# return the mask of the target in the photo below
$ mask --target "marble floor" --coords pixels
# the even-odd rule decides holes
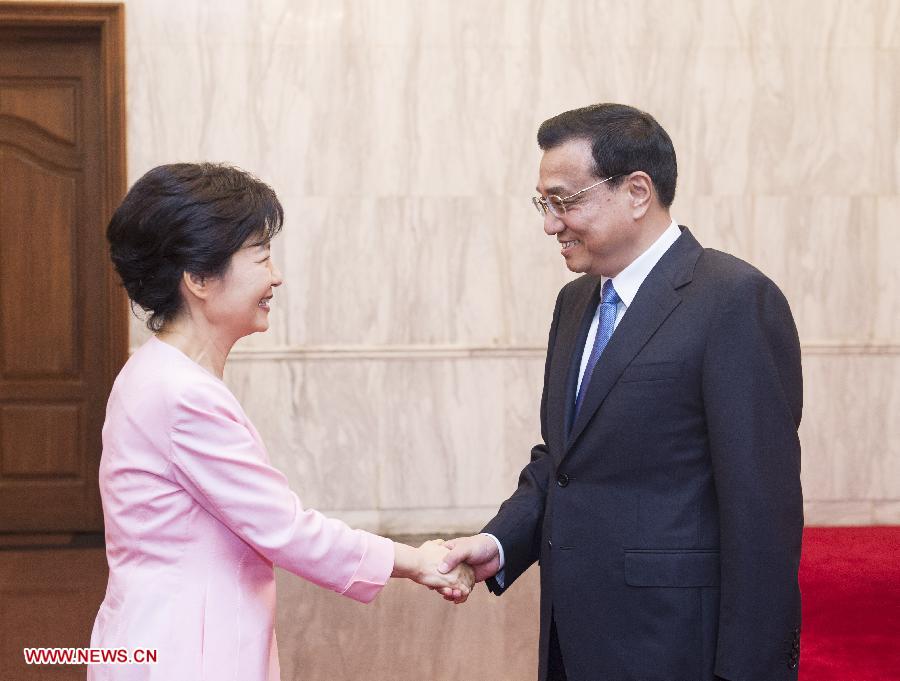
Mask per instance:
[[[278,571],[279,608],[276,628],[284,681],[526,681],[536,676],[538,574],[533,568],[502,598],[493,597],[482,584],[464,605],[452,606],[430,591],[409,582],[393,579],[372,604],[363,605],[314,586],[290,574]],[[106,578],[105,556],[102,548],[16,549],[0,549],[0,678],[4,681],[65,681],[85,678],[85,666],[25,666],[22,647],[86,647],[96,609],[103,597]],[[411,544],[418,538],[403,538]]]

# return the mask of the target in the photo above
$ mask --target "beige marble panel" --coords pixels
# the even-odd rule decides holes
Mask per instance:
[[[617,4],[599,0],[564,2],[505,0],[463,0],[453,3],[423,3],[416,0],[310,0],[300,3],[289,0],[258,2],[231,0],[212,7],[202,3],[180,3],[175,0],[128,0],[129,7],[141,12],[139,22],[170,41],[198,41],[214,35],[222,42],[264,41],[275,44],[409,45],[466,46],[490,44],[500,47],[523,46],[553,37],[559,43],[595,44],[600,32],[604,43],[615,47],[658,45],[684,47],[694,43],[709,46],[764,44],[781,46],[797,44],[819,47],[869,45],[875,40],[878,27],[888,45],[894,34],[889,26],[875,24],[876,15],[895,16],[891,0],[797,0],[775,4],[740,0],[685,0],[674,7],[663,0],[642,0]]]
[[[873,197],[761,197],[755,199],[751,226],[757,233],[752,261],[782,286],[791,303],[801,338],[805,341],[882,342],[900,335],[900,318],[874,314],[880,305],[895,309],[900,302],[900,270],[882,259],[882,253],[900,253],[896,235],[896,224],[879,220],[877,199]]]
[[[779,285],[791,304],[802,342],[815,345],[872,343],[889,345],[900,337],[900,269],[895,265],[900,253],[900,201],[891,197],[857,196],[820,197],[815,199],[781,196],[732,197],[724,196],[681,196],[673,207],[673,216],[683,224],[687,224],[704,246],[720,249],[742,258],[759,268]]]
[[[889,500],[813,501],[804,502],[805,525],[810,526],[854,526],[877,525],[900,525],[900,502]]]
[[[872,502],[873,506],[873,517],[870,524],[879,525],[900,525],[900,501],[896,500],[877,500]]]
[[[879,0],[877,11],[877,21],[879,29],[879,35],[880,39],[878,43],[879,47],[892,48],[900,48],[900,5],[894,0]]]
[[[659,0],[646,0],[627,4],[632,22],[622,38],[631,44],[687,47],[700,46],[781,47],[800,46],[817,48],[864,47],[873,44],[876,32],[877,1],[831,0],[791,0],[784,2],[760,2],[752,0],[695,0],[674,4]]]
[[[875,50],[862,48],[850,49],[807,50],[795,48],[775,51],[756,48],[752,52],[752,61],[757,87],[752,94],[748,189],[755,194],[788,194],[815,197],[823,195],[885,191],[888,186],[878,174],[875,161],[880,135],[875,114],[876,60]]]
[[[543,370],[543,359],[470,359],[334,361],[332,360],[234,361],[227,368],[226,379],[266,442],[273,464],[285,473],[305,504],[327,511],[393,511],[484,508],[482,522],[490,518],[496,505],[514,490],[518,472],[529,460],[530,448],[539,438],[539,404]],[[382,520],[375,514],[361,518],[368,523]],[[396,528],[398,520],[386,515],[384,520]],[[469,513],[466,523],[477,520],[478,513]],[[451,512],[434,518],[453,518]]]
[[[276,291],[269,332],[241,340],[237,349],[294,346],[422,344],[543,347],[557,289],[570,278],[552,240],[541,233],[540,224],[518,198],[501,202],[489,211],[496,224],[476,224],[478,211],[468,200],[380,200],[332,205],[332,201],[285,198],[288,226],[274,244],[274,256],[285,275],[285,285]],[[719,248],[750,261],[778,283],[792,304],[801,337],[805,342],[885,343],[900,336],[900,271],[895,264],[900,252],[900,201],[894,198],[823,198],[813,202],[783,197],[740,198],[734,197],[680,197],[673,208],[674,218],[689,226],[704,246]],[[138,318],[132,321],[132,347],[139,346],[147,336]],[[346,234],[344,242],[328,237],[339,232]]]
[[[276,625],[283,681],[476,681],[518,681],[535,678],[537,669],[539,590],[539,572],[535,567],[524,574],[501,599],[491,595],[483,585],[478,586],[464,605],[452,606],[431,592],[406,580],[392,580],[372,603],[364,605],[317,587],[281,570],[277,571],[278,609]],[[422,538],[410,538],[410,542],[417,543]]]
[[[520,61],[490,48],[467,47],[460,50],[420,47],[286,45],[273,47],[267,57],[270,68],[256,75],[252,89],[260,104],[254,119],[266,137],[261,146],[278,151],[263,159],[283,177],[291,179],[292,193],[310,196],[466,196],[503,194],[512,175],[520,182],[523,149],[531,156],[524,179],[530,186],[536,176],[537,151],[533,141],[538,121]]]
[[[804,502],[804,522],[806,526],[857,526],[873,524],[873,514],[872,501],[819,501],[813,500]]]
[[[384,536],[392,536],[409,533],[454,536],[467,536],[478,532],[497,513],[498,503],[482,506],[449,506],[437,508],[412,508],[376,509],[348,511],[339,509],[324,509],[323,512],[330,517],[341,520],[351,527],[368,529]]]
[[[464,198],[319,199],[284,197],[288,219],[284,234],[285,284],[278,294],[287,310],[288,342],[291,346],[428,344],[488,347],[515,345],[544,347],[557,291],[570,278],[554,240],[546,236],[527,196],[510,199],[475,200]]]
[[[285,1],[254,4],[249,12],[270,40],[287,43],[403,45],[420,43],[441,46],[493,45],[507,47],[554,42],[562,44],[597,44],[599,33],[603,43],[613,47],[658,45],[684,47],[696,43],[705,46],[764,44],[785,46],[797,43],[816,47],[869,45],[875,38],[877,0],[797,0],[775,4],[740,0],[725,2],[718,0],[684,0],[675,6],[663,0],[638,0],[627,3],[610,3],[603,0],[581,0],[574,2],[503,0],[463,0],[453,3],[424,3],[413,0],[358,0],[339,2],[304,2],[305,13],[297,10],[296,5]]]
[[[373,139],[367,129],[353,128],[355,113],[341,106],[324,108],[336,112],[339,129],[347,131],[338,142],[316,133],[306,156],[321,162],[320,173],[306,192],[332,194],[344,187],[342,169],[359,169],[357,185],[362,192],[430,194],[517,194],[534,181],[534,136],[538,121],[564,109],[601,100],[628,101],[653,112],[670,130],[682,160],[682,191],[688,193],[747,193],[836,194],[888,186],[889,178],[877,173],[876,154],[885,139],[896,139],[896,132],[875,116],[875,52],[863,50],[831,51],[787,50],[751,52],[725,49],[628,49],[608,55],[596,50],[569,48],[562,50],[512,52],[496,55],[487,50],[467,50],[462,54],[434,49],[411,55],[398,50],[369,55],[367,73],[358,74],[360,82],[374,84],[375,111],[391,110],[387,120],[373,119],[381,135]],[[313,130],[333,128],[336,116],[314,117]],[[353,155],[357,149],[371,149],[371,156],[360,160]],[[404,93],[391,96],[403,82]]]
[[[873,262],[866,264],[878,272],[875,288],[875,304],[871,312],[879,327],[882,337],[891,341],[895,347],[900,345],[900,265],[900,195],[880,196],[877,202],[877,228],[879,247]]]
[[[680,194],[747,195],[751,194],[816,196],[897,191],[892,175],[883,173],[877,160],[885,143],[892,150],[898,137],[894,103],[886,103],[878,116],[876,102],[885,98],[881,86],[891,79],[876,50],[861,47],[823,50],[809,47],[762,47],[755,43],[749,48],[713,48],[626,50],[612,56],[612,74],[599,72],[591,87],[582,88],[576,79],[576,91],[587,89],[578,105],[598,100],[625,101],[652,112],[669,131],[679,156]]]
[[[889,193],[894,196],[900,193],[900,19],[896,18],[900,7],[900,3],[894,3],[894,48],[877,51],[877,69],[878,80],[876,97],[878,136],[878,146],[876,150],[877,167],[881,180],[880,185],[887,189],[882,195]]]
[[[268,444],[274,464],[284,470],[308,504],[329,510],[371,510],[489,508],[503,499],[513,489],[515,478],[538,434],[537,406],[542,370],[540,359],[372,360],[360,363],[335,360],[232,362],[227,378]],[[805,355],[806,407],[801,431],[805,496],[809,503],[900,499],[900,431],[892,415],[900,412],[900,394],[896,380],[900,367],[897,355],[833,355]]]
[[[677,196],[671,210],[672,218],[681,225],[687,226],[703,247],[718,249],[752,262],[756,250],[755,245],[761,235],[751,226],[754,213],[754,197],[684,195]]]
[[[656,41],[610,51],[605,40],[561,41],[564,49],[549,49],[544,34],[560,22],[560,39],[571,31],[634,35],[634,31],[617,31],[568,4],[560,10],[539,4],[536,14],[542,37],[517,47],[435,41],[417,40],[279,43],[262,39],[265,21],[234,46],[232,32],[191,37],[206,21],[195,21],[177,43],[156,41],[151,30],[138,32],[132,52],[141,76],[131,87],[130,96],[146,114],[132,118],[130,129],[139,144],[131,164],[134,171],[177,156],[225,158],[285,179],[286,190],[305,194],[430,195],[515,194],[534,181],[534,132],[541,119],[566,108],[600,100],[627,100],[654,112],[670,129],[682,156],[687,192],[745,192],[748,186],[766,191],[789,184],[812,192],[873,185],[876,143],[874,51],[860,48],[768,47],[671,47]],[[466,24],[466,9],[448,19],[417,7],[408,13],[380,11],[381,22],[452,27]],[[363,22],[374,36],[385,35],[363,12],[343,8],[339,31]],[[314,15],[289,11],[280,19],[315,24]],[[174,28],[164,34],[169,42],[180,33]]]
[[[211,3],[200,0],[126,0],[129,38],[141,38],[133,34],[140,32],[157,43],[192,44],[205,51],[210,45],[242,45],[250,42],[260,29],[250,21],[253,5],[262,4],[248,0],[227,0]],[[278,6],[286,6],[289,2],[279,2]]]
[[[488,518],[492,507],[512,492],[517,474],[538,436],[537,404],[542,370],[540,359],[376,360],[351,362],[338,360],[232,362],[227,378],[268,444],[274,464],[284,470],[306,503],[329,511],[429,511],[428,528],[452,518],[452,509],[481,509]],[[859,501],[900,499],[900,431],[891,415],[900,412],[896,379],[900,366],[897,355],[865,355],[850,357],[835,354],[805,356],[806,406],[802,429],[804,490],[808,503],[831,502],[832,506],[810,520],[847,517],[848,511],[835,510],[834,502],[849,504],[855,517],[876,518],[872,508],[860,512]],[[396,514],[383,517],[373,514],[358,518],[373,529],[415,526]],[[477,513],[468,512],[467,522],[477,524]],[[891,517],[889,508],[878,517]]]
[[[804,495],[807,502],[830,501],[900,500],[900,399],[900,356],[895,353],[884,355],[840,355],[804,356],[804,414],[801,426]]]
[[[127,57],[132,64],[127,84],[128,109],[127,126],[129,148],[128,169],[131,182],[155,165],[179,161],[226,161],[265,175],[265,169],[259,167],[247,88],[251,55],[249,51],[215,43],[202,42],[181,44],[159,42],[145,31],[131,31]]]
[[[131,83],[129,95],[140,115],[129,116],[129,131],[138,142],[130,166],[133,175],[166,159],[200,157],[226,159],[273,177],[277,191],[314,195],[451,195],[487,191],[494,194],[508,173],[506,164],[519,140],[503,133],[512,120],[521,120],[531,139],[536,122],[528,109],[513,113],[505,101],[509,84],[505,58],[488,49],[466,48],[461,55],[454,50],[415,46],[276,44],[255,40],[241,45],[223,44],[210,37],[195,41],[160,42],[149,32],[139,31],[129,53],[141,77]],[[490,112],[492,116],[470,121],[474,112]]]
[[[242,404],[266,444],[272,463],[284,473],[305,505],[323,510],[340,509],[381,509],[378,481],[383,472],[380,461],[379,436],[384,416],[378,407],[384,375],[383,365],[354,362],[319,362],[255,361],[231,362],[226,371],[226,381]]]
[[[483,506],[496,505],[514,491],[518,472],[529,460],[531,447],[540,440],[539,404],[543,373],[543,360],[504,360],[476,359],[470,360],[394,363],[388,370],[384,387],[383,404],[389,422],[382,434],[383,469],[392,473],[380,477],[381,498],[386,507]]]

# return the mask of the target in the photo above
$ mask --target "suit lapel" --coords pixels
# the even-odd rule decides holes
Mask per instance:
[[[676,290],[690,281],[694,265],[703,249],[685,227],[682,234],[647,276],[613,334],[593,372],[582,407],[573,424],[566,443],[566,450],[572,447],[625,369],[679,304],[682,298]],[[580,360],[581,354],[576,347],[573,352],[578,358],[572,357],[572,364]],[[593,313],[596,302],[589,312]]]
[[[550,440],[555,446],[552,451],[562,452],[565,445],[574,409],[574,394],[583,349],[593,315],[599,301],[600,291],[600,278],[589,277],[590,281],[584,286],[579,288],[571,303],[566,304],[565,319],[560,319],[557,339],[552,362],[549,391],[548,420],[550,427]]]

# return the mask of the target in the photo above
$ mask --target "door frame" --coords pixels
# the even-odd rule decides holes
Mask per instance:
[[[101,178],[101,201],[102,221],[96,228],[103,230],[104,243],[106,225],[127,191],[125,77],[125,11],[123,3],[16,2],[0,0],[0,27],[25,30],[78,31],[90,30],[99,32],[103,130],[101,155],[104,160],[105,177]],[[105,324],[110,351],[104,362],[105,370],[104,378],[110,387],[128,357],[129,349],[129,301],[108,258],[104,279],[110,306]],[[52,543],[58,543],[62,535],[53,535],[56,539],[47,538]],[[32,543],[37,537],[29,541],[27,537],[21,536],[25,543]],[[0,537],[0,547],[9,542]]]

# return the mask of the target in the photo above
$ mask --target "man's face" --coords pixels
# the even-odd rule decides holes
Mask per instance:
[[[627,180],[616,188],[604,183],[581,194],[566,205],[566,211],[560,218],[548,212],[544,219],[544,231],[558,240],[567,266],[571,271],[595,275],[616,276],[629,263],[637,231],[632,221]],[[537,190],[542,196],[555,195],[566,197],[594,184],[600,179],[594,175],[590,140],[578,139],[569,141],[545,151],[541,161]]]

